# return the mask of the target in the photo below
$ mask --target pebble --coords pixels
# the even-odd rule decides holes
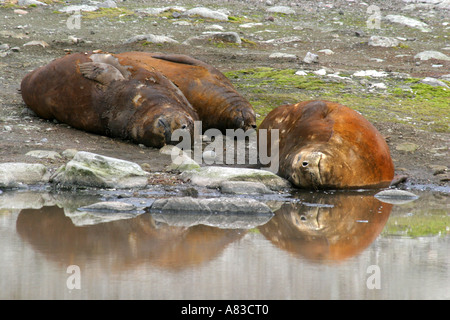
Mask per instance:
[[[126,44],[142,41],[144,40],[148,42],[156,44],[169,43],[179,43],[179,42],[171,38],[166,36],[150,34],[145,34],[147,35],[137,35],[130,38],[125,41]]]
[[[387,77],[388,75],[387,73],[379,71],[373,70],[366,70],[364,71],[358,71],[353,74],[353,76],[358,77],[373,77],[377,78],[382,77]]]
[[[407,142],[400,144],[396,146],[396,150],[398,151],[411,152],[415,152],[419,147],[418,145],[410,142]]]

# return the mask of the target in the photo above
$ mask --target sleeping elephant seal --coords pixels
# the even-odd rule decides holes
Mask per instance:
[[[129,70],[134,74],[139,67],[149,70],[157,70],[162,73],[173,82],[177,85],[197,112],[202,123],[202,127],[205,131],[210,128],[215,128],[221,130],[224,134],[226,129],[246,129],[256,128],[256,116],[253,108],[247,100],[239,94],[229,80],[219,71],[213,67],[201,61],[185,55],[167,55],[144,52],[126,52],[115,55],[123,65],[133,66]]]
[[[376,128],[357,112],[340,104],[326,101],[307,101],[291,105],[283,105],[271,111],[260,125],[259,130],[267,128],[269,136],[271,130],[278,129],[279,139],[279,167],[278,174],[287,179],[294,185],[301,188],[328,189],[373,188],[388,187],[394,176],[394,167],[387,144]]]
[[[21,84],[21,91],[24,102],[39,116],[45,119],[55,119],[78,129],[93,133],[125,139],[130,139],[150,147],[161,147],[172,142],[171,137],[173,131],[177,129],[187,129],[193,134],[194,121],[198,120],[197,114],[181,92],[174,84],[160,73],[143,69],[136,69],[132,78],[126,66],[122,66],[113,56],[108,54],[76,53],[55,60],[47,65],[37,69],[26,75]]]

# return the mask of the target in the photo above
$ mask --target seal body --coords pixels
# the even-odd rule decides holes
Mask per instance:
[[[131,66],[130,71],[134,74],[136,69],[141,67],[150,70],[157,70],[162,73],[179,87],[187,99],[192,105],[197,112],[202,123],[202,127],[205,131],[210,128],[215,128],[220,130],[225,133],[225,129],[246,129],[256,128],[256,116],[253,108],[249,102],[242,96],[238,93],[230,81],[217,69],[201,61],[185,55],[168,55],[143,52],[126,52],[115,55],[123,65]]]
[[[136,70],[134,77],[130,77],[131,73],[127,71],[127,67],[121,65],[116,58],[109,54],[75,53],[55,60],[47,65],[33,71],[25,76],[21,84],[21,91],[24,102],[39,116],[47,120],[55,119],[78,129],[93,133],[125,139],[130,139],[151,147],[161,147],[172,142],[171,138],[172,132],[178,129],[193,131],[194,121],[198,120],[198,115],[178,88],[169,80],[160,73],[143,69]]]
[[[283,105],[271,111],[260,125],[259,130],[264,129],[268,130],[268,137],[273,129],[277,129],[279,136],[279,166],[278,175],[288,179],[294,186],[302,188],[325,189],[366,188],[388,187],[394,176],[394,167],[388,145],[376,128],[357,112],[340,104],[326,101],[308,101],[290,105]]]

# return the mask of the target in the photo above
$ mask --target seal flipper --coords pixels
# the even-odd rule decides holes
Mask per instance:
[[[176,54],[154,54],[156,55],[152,55],[152,58],[163,60],[171,62],[190,65],[197,66],[201,66],[209,69],[207,64],[199,60],[198,60],[186,55]]]
[[[79,69],[83,76],[87,78],[98,82],[106,86],[110,84],[114,81],[120,81],[125,79],[122,73],[116,68],[110,64],[97,62],[87,62],[85,63],[79,64]]]

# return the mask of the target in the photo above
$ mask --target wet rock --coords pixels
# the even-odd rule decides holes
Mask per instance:
[[[269,8],[265,11],[272,13],[290,14],[295,14],[295,11],[289,7],[285,6],[274,6]]]
[[[309,64],[314,63],[318,63],[319,59],[319,56],[308,51],[303,60],[303,62]]]
[[[62,158],[60,154],[59,153],[55,151],[43,150],[34,150],[27,152],[25,155],[38,158],[43,159],[43,158],[50,159],[54,160]]]
[[[430,50],[432,51],[424,51],[419,53],[414,56],[415,59],[419,59],[423,61],[425,61],[431,59],[441,60],[450,61],[450,57],[445,54],[438,51],[434,51]]]
[[[137,216],[145,212],[142,210],[138,210],[134,205],[121,202],[99,202],[101,203],[96,203],[73,210],[66,208],[64,210],[64,214],[71,219],[73,224],[76,226],[82,226],[93,225],[115,221],[135,218]]]
[[[125,44],[127,44],[144,40],[150,43],[158,44],[167,43],[178,43],[178,41],[166,36],[150,34],[145,34],[147,35],[137,35],[130,38],[125,41]]]
[[[286,180],[269,171],[256,169],[210,166],[206,167],[201,167],[200,170],[183,172],[180,177],[186,181],[190,180],[192,184],[212,188],[218,188],[223,181],[245,181],[258,182],[262,183],[272,190],[276,191],[290,187],[290,183]]]
[[[137,209],[135,205],[128,203],[117,201],[108,201],[104,202],[100,202],[79,208],[80,211],[98,211],[117,212],[128,211],[132,211]]]
[[[222,12],[213,10],[203,7],[198,7],[185,11],[182,15],[190,17],[194,16],[198,16],[209,19],[219,20],[224,21],[228,21],[228,15]]]
[[[397,47],[400,43],[397,39],[389,37],[377,36],[371,36],[368,43],[369,46],[382,47]]]
[[[267,186],[262,183],[258,182],[238,181],[223,181],[219,186],[221,192],[226,194],[247,195],[270,194],[275,192],[270,190]]]
[[[388,189],[380,192],[375,195],[375,198],[379,199],[379,200],[387,203],[396,204],[402,204],[410,202],[415,200],[419,198],[418,196],[410,192],[402,190],[394,189]]]
[[[398,151],[411,152],[415,152],[419,147],[418,145],[413,143],[407,142],[400,144],[396,146],[396,150]]]
[[[203,225],[210,226],[222,229],[251,229],[267,223],[273,216],[272,214],[254,214],[250,212],[244,214],[230,213],[228,212],[212,214],[206,213],[197,213],[172,212],[168,213],[151,213],[151,215],[155,221],[166,224],[170,226],[181,227],[191,227],[197,225]]]
[[[440,86],[444,87],[449,88],[449,87],[446,83],[435,78],[429,77],[427,77],[419,81],[420,83],[427,84],[433,86]]]
[[[400,15],[386,15],[384,19],[390,22],[395,23],[401,24],[409,27],[416,28],[423,32],[430,32],[431,30],[427,24],[418,20]]]
[[[47,183],[49,180],[49,174],[46,167],[41,164],[19,163],[0,163],[0,188],[9,188],[24,187],[28,185],[34,185]]]
[[[148,173],[143,170],[138,164],[123,160],[87,152],[79,151],[72,160],[62,167],[51,177],[51,181],[55,183],[62,188],[82,187],[105,188],[141,188],[147,186]]]
[[[181,197],[176,198],[158,199],[154,201],[150,209],[150,213],[165,213],[181,212],[185,213],[188,212],[214,214],[221,213],[254,214],[273,214],[272,210],[265,204],[254,199],[246,198],[229,198],[225,197],[217,198],[203,198]]]

